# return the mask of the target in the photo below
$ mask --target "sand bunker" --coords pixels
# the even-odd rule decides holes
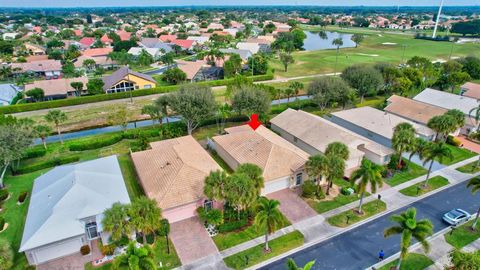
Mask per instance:
[[[376,54],[371,54],[357,53],[357,55],[364,56],[377,57],[380,55]]]
[[[384,43],[381,44],[383,45],[397,45],[397,43],[388,42],[384,42]]]

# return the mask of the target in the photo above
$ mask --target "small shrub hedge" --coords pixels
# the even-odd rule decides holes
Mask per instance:
[[[47,153],[46,149],[42,146],[40,147],[34,147],[27,149],[23,158],[21,159],[27,159],[39,157],[45,156],[46,152]]]
[[[225,233],[233,231],[240,229],[248,224],[248,219],[246,218],[245,218],[235,221],[226,222],[222,224],[217,227],[219,233]]]
[[[1,202],[7,199],[9,195],[9,192],[7,188],[2,188],[4,189],[0,189],[0,202]]]
[[[85,245],[81,247],[80,250],[81,254],[85,256],[86,255],[90,254],[90,247],[87,245]]]
[[[305,181],[302,185],[302,196],[306,198],[314,198],[316,195],[317,189],[317,185],[312,181]]]
[[[206,222],[204,223],[215,225],[215,226],[223,223],[223,215],[221,211],[217,209],[211,209],[207,210],[206,211],[204,207],[199,207],[198,209],[197,207],[197,212],[201,221]]]
[[[68,144],[68,147],[70,151],[82,151],[96,149],[112,145],[119,142],[123,139],[123,135],[121,134],[110,134],[107,136],[102,136],[80,140],[73,141]]]
[[[42,162],[31,165],[24,166],[17,169],[16,172],[18,174],[23,174],[32,172],[61,165],[75,162],[79,161],[80,157],[78,156],[67,156],[65,157],[58,157]]]
[[[0,231],[2,231],[4,227],[6,222],[5,221],[4,217],[0,216]]]
[[[23,192],[19,195],[18,200],[19,203],[23,203],[26,199],[28,195],[28,193],[29,192],[25,191]]]
[[[103,255],[113,255],[115,250],[115,246],[111,244],[109,245],[102,245],[101,247],[101,251]]]

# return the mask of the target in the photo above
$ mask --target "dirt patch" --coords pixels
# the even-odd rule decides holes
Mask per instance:
[[[1,233],[7,229],[9,225],[8,223],[5,223],[2,229],[1,231],[0,229],[0,233]]]

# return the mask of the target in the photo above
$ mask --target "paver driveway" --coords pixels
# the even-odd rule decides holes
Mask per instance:
[[[197,216],[188,219],[176,222],[171,224],[171,232],[170,237],[174,245],[183,266],[184,265],[189,264],[199,259],[212,255],[218,254],[218,249],[200,221]]]
[[[280,210],[287,218],[291,223],[295,223],[317,215],[317,214],[304,200],[299,197],[298,192],[300,191],[289,189],[284,189],[267,195],[268,198],[273,199],[280,201]]]
[[[463,136],[458,136],[457,139],[461,141],[463,147],[474,152],[479,153],[480,153],[480,145],[467,139]]]
[[[91,254],[83,256],[79,252],[75,254],[67,256],[38,265],[36,269],[39,270],[83,270],[86,263],[90,262],[103,257],[103,256],[98,247],[98,241],[92,241],[91,248]]]

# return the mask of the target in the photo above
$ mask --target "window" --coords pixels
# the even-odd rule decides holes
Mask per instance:
[[[97,229],[97,225],[96,222],[90,222],[92,223],[87,223],[86,226],[87,235],[89,240],[95,239],[99,237]]]
[[[145,85],[144,86],[145,89],[149,89],[153,87],[149,84]]]
[[[204,205],[205,210],[211,210],[213,207],[213,201],[211,200],[205,200]]]
[[[296,180],[295,184],[298,185],[300,185],[302,182],[303,175],[302,173],[298,173],[297,175],[296,173]]]

